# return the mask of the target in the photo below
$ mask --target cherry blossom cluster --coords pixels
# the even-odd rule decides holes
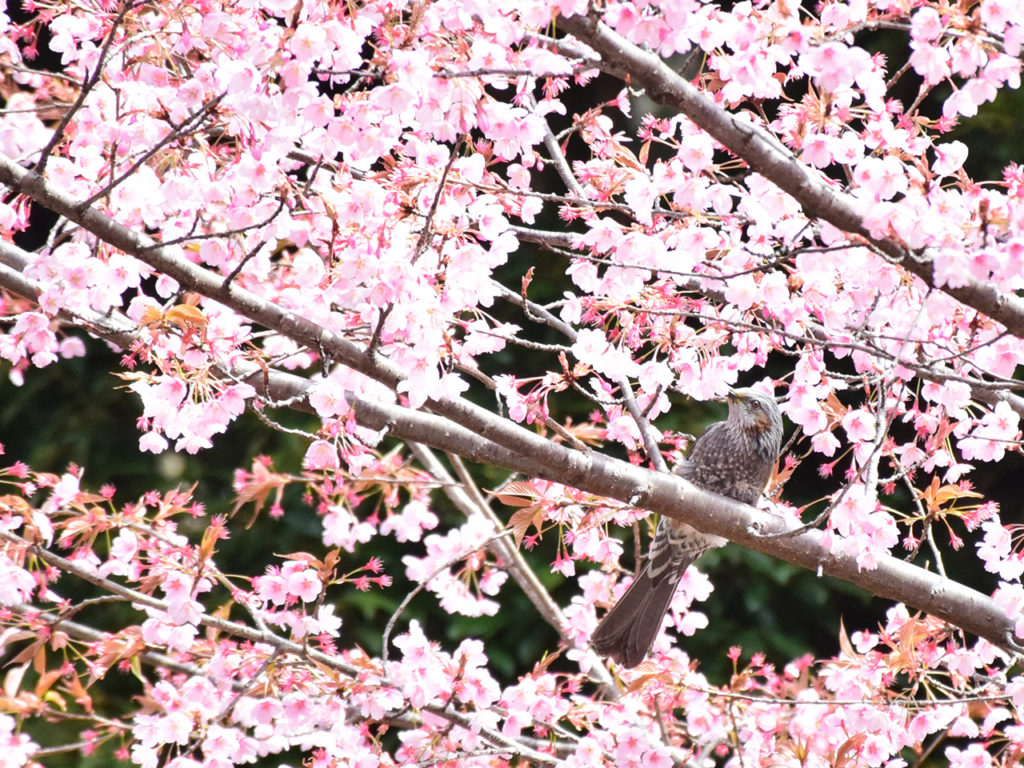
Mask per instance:
[[[13,383],[89,349],[79,329],[120,349],[119,375],[138,410],[139,451],[199,453],[213,446],[249,408],[278,430],[275,408],[313,412],[302,467],[278,467],[266,456],[235,472],[235,509],[211,515],[183,490],[157,492],[118,506],[111,488],[87,491],[78,466],[50,475],[14,462],[0,473],[0,633],[18,671],[0,701],[0,766],[30,765],[42,748],[22,729],[27,722],[95,720],[81,738],[87,752],[110,740],[133,765],[224,768],[298,748],[312,765],[666,765],[713,760],[731,764],[903,766],[912,753],[938,749],[953,766],[1013,765],[1024,752],[1024,687],[1011,652],[1024,637],[1024,558],[1017,524],[971,485],[971,471],[1019,453],[1023,407],[1014,376],[1024,357],[1024,171],[1014,165],[990,183],[967,175],[968,147],[948,134],[1020,80],[1024,17],[1019,2],[827,1],[812,10],[790,2],[526,0],[512,8],[481,0],[125,3],[106,0],[37,2],[19,24],[0,12],[0,179],[11,188],[0,201],[0,351]],[[723,685],[710,684],[684,642],[709,624],[699,604],[719,597],[698,567],[687,570],[651,658],[635,671],[607,668],[586,646],[599,615],[624,590],[631,572],[618,529],[653,530],[639,493],[608,498],[558,475],[585,463],[597,475],[616,455],[661,470],[680,458],[690,438],[667,425],[685,400],[714,400],[742,382],[777,394],[792,437],[768,491],[770,512],[787,526],[816,528],[821,559],[850,560],[865,575],[927,548],[944,579],[943,550],[965,548],[990,578],[970,598],[1013,628],[1006,637],[973,639],[949,623],[898,604],[874,627],[839,636],[834,658],[794,660],[779,671],[757,653]],[[391,590],[399,572],[446,616],[492,617],[518,588],[559,638],[549,657],[503,682],[483,640],[444,641],[397,610],[369,654],[340,616],[351,590]],[[243,577],[220,569],[219,541],[254,534],[238,522],[245,509],[261,532],[300,512],[284,498],[297,485],[319,526],[310,551],[278,555]],[[88,689],[124,672],[140,679],[140,705],[129,717],[104,717]],[[478,460],[496,445],[523,475],[491,489],[456,457]],[[788,480],[806,462],[831,486],[824,498],[800,508],[786,501]],[[21,249],[33,205],[59,214],[37,249]],[[535,578],[541,568],[579,585],[560,606]],[[558,469],[533,454],[537,435],[573,453]],[[403,552],[395,563],[363,554],[385,536]],[[80,606],[64,596],[70,581],[97,591]],[[881,29],[906,47],[886,57],[875,46]],[[45,43],[60,71],[36,62]],[[131,618],[103,611],[106,602],[121,602]],[[534,552],[553,539],[553,559]]]

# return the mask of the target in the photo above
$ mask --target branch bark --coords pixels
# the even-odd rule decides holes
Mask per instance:
[[[690,523],[701,530],[814,571],[853,583],[880,597],[890,599],[931,614],[1013,652],[1021,649],[1013,638],[1013,623],[990,597],[978,591],[891,556],[880,556],[875,570],[861,570],[853,557],[830,552],[820,531],[813,530],[794,536],[783,535],[796,529],[777,516],[700,489],[671,473],[657,473],[598,453],[580,454],[558,445],[549,445],[552,458],[538,468],[526,443],[521,451],[513,451],[447,421],[443,417],[390,404],[354,399],[358,423],[375,430],[387,429],[390,436],[418,442],[481,462],[496,464],[574,487]],[[300,376],[274,371],[268,380],[270,397],[286,400],[300,398],[307,383]],[[257,387],[258,372],[248,382]]]
[[[598,13],[585,16],[560,17],[557,26],[589,46],[602,56],[604,70],[618,75],[635,87],[643,88],[651,98],[686,115],[726,148],[760,174],[798,201],[810,217],[826,221],[841,230],[860,237],[927,284],[1001,323],[1017,337],[1024,336],[1024,300],[1014,295],[1002,293],[990,284],[964,276],[965,284],[959,287],[936,286],[933,264],[927,253],[913,253],[896,239],[872,235],[850,197],[838,190],[823,176],[799,161],[789,150],[764,129],[725,110],[674,70],[660,57],[629,42],[601,22]]]

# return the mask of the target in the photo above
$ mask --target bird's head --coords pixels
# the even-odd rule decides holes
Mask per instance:
[[[766,393],[750,388],[730,389],[726,398],[729,408],[729,421],[733,422],[745,430],[761,435],[774,442],[776,446],[780,443],[783,429],[781,415],[775,399]]]

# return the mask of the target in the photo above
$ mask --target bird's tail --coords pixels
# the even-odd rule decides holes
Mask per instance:
[[[662,570],[657,577],[652,577],[650,564],[645,568],[615,605],[604,617],[592,635],[592,646],[598,654],[609,657],[625,667],[634,667],[644,659],[654,642],[683,572],[700,552],[695,552],[692,557],[676,562],[674,568]]]

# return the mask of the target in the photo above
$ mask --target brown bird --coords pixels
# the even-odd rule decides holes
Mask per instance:
[[[717,493],[747,504],[755,503],[764,489],[776,464],[781,445],[783,427],[779,410],[772,396],[752,389],[731,390],[727,398],[729,409],[727,420],[711,424],[695,442],[687,458],[672,470],[699,488]],[[681,577],[686,568],[704,552],[724,543],[719,537],[702,533],[684,522],[663,515],[651,545],[647,565],[621,598],[602,620],[592,636],[592,645],[598,653],[628,667],[636,666],[644,659],[653,644]]]

